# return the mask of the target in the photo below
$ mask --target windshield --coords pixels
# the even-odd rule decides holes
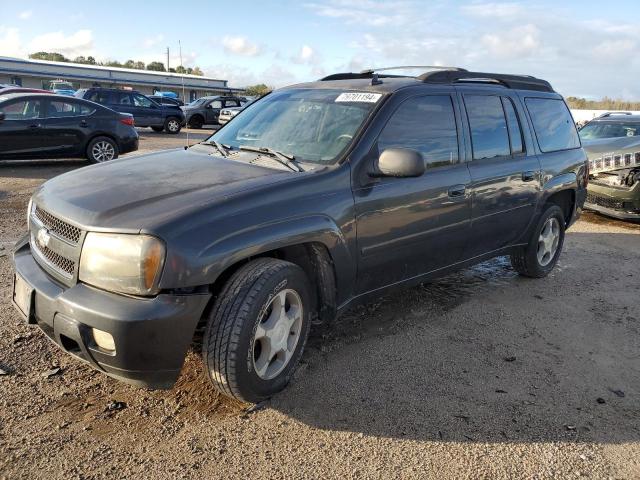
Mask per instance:
[[[196,100],[195,100],[188,104],[190,106],[196,106],[201,104],[205,102],[206,99],[205,98],[201,98]]]
[[[579,131],[580,138],[584,140],[608,138],[631,137],[640,136],[640,123],[614,123],[594,122],[586,125]]]
[[[382,94],[346,92],[340,90],[308,89],[294,89],[275,92],[246,107],[244,112],[209,138],[234,149],[244,146],[271,148],[304,162],[327,164],[334,163],[342,151],[350,144],[359,128],[382,96]]]

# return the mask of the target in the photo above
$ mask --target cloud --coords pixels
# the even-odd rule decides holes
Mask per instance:
[[[226,63],[207,66],[203,69],[206,76],[219,79],[227,79],[229,87],[244,87],[262,83],[276,88],[299,82],[299,78],[289,69],[277,63],[275,63],[264,69],[258,69],[237,64]]]
[[[261,53],[261,49],[257,44],[253,43],[243,36],[225,36],[222,41],[223,49],[228,53],[241,56],[253,57],[257,56]]]
[[[33,13],[32,10],[26,10],[19,13],[18,18],[21,20],[26,20],[30,19]]]
[[[10,28],[0,25],[0,55],[12,57],[24,57],[25,53],[20,40],[19,30],[16,28]]]
[[[317,52],[311,47],[307,45],[303,45],[297,54],[290,59],[297,64],[303,64],[316,65],[321,62],[321,58],[318,52]]]
[[[347,0],[331,0],[326,3],[308,3],[304,6],[313,11],[316,15],[344,20],[348,24],[354,24],[365,25],[373,27],[380,27],[392,25],[401,25],[407,22],[410,18],[407,14],[407,9],[408,3],[403,1]]]
[[[155,47],[156,46],[161,43],[164,39],[164,35],[162,34],[158,34],[156,35],[151,37],[147,37],[143,42],[144,47],[149,48]]]
[[[67,36],[62,31],[46,33],[35,37],[29,43],[29,54],[40,51],[57,52],[72,57],[80,55],[86,55],[94,53],[94,44],[92,32],[91,30],[84,29]]]
[[[520,58],[535,55],[539,50],[541,46],[540,35],[538,28],[533,24],[526,25],[515,27],[505,32],[501,31],[483,35],[481,39],[481,43],[488,48],[489,52],[497,58],[505,59],[510,58]]]
[[[524,12],[524,8],[522,5],[515,3],[499,3],[489,2],[487,3],[476,3],[469,5],[465,5],[461,7],[461,11],[466,14],[475,17],[509,19],[520,15]]]

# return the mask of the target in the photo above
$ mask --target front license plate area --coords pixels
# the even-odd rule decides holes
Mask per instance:
[[[31,312],[33,293],[33,289],[17,272],[14,278],[13,302],[21,313],[26,317],[27,321],[31,321]]]

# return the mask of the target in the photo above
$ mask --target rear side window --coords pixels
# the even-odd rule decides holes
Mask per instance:
[[[539,98],[526,98],[525,102],[531,116],[534,128],[540,149],[544,152],[551,152],[576,148],[580,146],[579,140],[576,128],[568,109],[563,101],[559,99]]]
[[[93,91],[85,98],[88,100],[98,103],[102,104],[106,104],[109,103],[109,92],[107,91]]]
[[[86,116],[91,114],[96,110],[84,105],[74,102],[54,101],[50,101],[47,113],[47,117],[61,117],[82,116]]]
[[[120,105],[133,105],[133,102],[130,94],[128,93],[122,93],[118,92],[115,96],[115,104]]]
[[[522,134],[520,122],[514,106],[512,100],[506,97],[502,97],[502,100],[507,121],[512,154],[519,154],[524,152]]]
[[[426,168],[433,168],[454,163],[458,160],[458,144],[455,117],[451,98],[446,95],[436,95],[408,99],[394,112],[378,138],[378,149],[380,153],[386,149],[394,147],[412,149],[421,153],[426,163]]]
[[[499,96],[479,95],[464,95],[464,101],[470,126],[473,154],[473,159],[477,160],[510,155],[510,146],[506,120],[501,100]]]

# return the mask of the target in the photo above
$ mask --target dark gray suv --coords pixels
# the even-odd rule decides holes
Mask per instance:
[[[552,271],[561,253],[565,231],[581,213],[588,180],[587,160],[566,103],[546,81],[528,77],[440,68],[416,77],[385,75],[370,71],[332,75],[319,81],[280,89],[255,102],[204,142],[189,148],[155,153],[72,171],[44,183],[34,194],[28,210],[29,232],[16,245],[13,301],[21,314],[64,350],[113,377],[147,387],[168,388],[176,381],[195,333],[204,333],[202,355],[209,380],[223,393],[255,403],[285,388],[301,356],[313,321],[328,322],[353,305],[501,255],[509,255],[514,269],[524,276],[540,278]]]
[[[181,107],[185,115],[187,124],[190,128],[201,128],[205,125],[219,125],[218,119],[221,109],[225,108],[240,107],[249,101],[246,98],[233,96],[210,96],[208,97],[203,97],[182,107]]]

